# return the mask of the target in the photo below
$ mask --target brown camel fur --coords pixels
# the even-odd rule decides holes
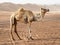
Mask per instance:
[[[27,24],[28,24],[28,26],[29,34],[28,39],[32,39],[33,40],[32,36],[31,35],[31,29],[30,31],[31,23],[34,21],[38,21],[38,19],[44,18],[45,14],[45,13],[49,11],[48,9],[41,8],[41,10],[39,14],[39,17],[36,16],[38,15],[35,16],[32,11],[23,9],[24,8],[19,8],[18,11],[17,11],[11,15],[10,19],[10,23],[11,35],[11,41],[12,39],[15,40],[13,34],[12,30],[13,31],[14,31],[16,35],[17,35],[20,40],[21,40],[20,36],[18,35],[17,31],[16,27],[17,29],[17,22],[21,22]]]

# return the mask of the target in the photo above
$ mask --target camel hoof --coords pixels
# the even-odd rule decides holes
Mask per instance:
[[[18,39],[23,40],[21,38]]]
[[[16,41],[14,40],[16,39],[12,38],[13,41]]]
[[[28,40],[35,40],[31,37],[28,37]]]

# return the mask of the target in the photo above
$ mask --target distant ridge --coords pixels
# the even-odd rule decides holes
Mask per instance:
[[[27,4],[16,4],[8,2],[3,2],[5,3],[0,3],[0,11],[15,11],[19,8],[22,7],[26,9],[28,9],[34,11],[39,11],[41,7],[44,7],[43,5],[30,4],[29,3]],[[52,11],[60,11],[60,5],[45,5],[45,9],[46,8],[48,8]]]
[[[21,7],[34,11],[39,11],[40,8],[41,7],[35,4],[16,4],[8,2],[4,2],[6,3],[0,3],[0,10],[3,11],[15,11],[19,8]]]

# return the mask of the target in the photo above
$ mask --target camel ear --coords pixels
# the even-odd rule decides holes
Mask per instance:
[[[21,7],[20,11],[24,11],[23,7],[22,9]]]

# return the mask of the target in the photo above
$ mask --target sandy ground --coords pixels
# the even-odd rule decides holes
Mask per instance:
[[[18,45],[60,45],[60,13],[55,13],[57,12],[53,13],[55,12],[51,12],[47,13],[45,17],[43,22],[39,21],[41,22],[33,22],[31,26],[32,36],[34,39],[35,40],[27,40],[28,32],[28,25],[22,23],[18,23],[17,29],[19,36],[24,40],[19,40],[17,36],[14,34],[15,40],[16,38],[15,44]],[[9,25],[9,21],[11,13],[9,12],[0,12],[0,45],[12,45],[10,38],[10,32]]]

